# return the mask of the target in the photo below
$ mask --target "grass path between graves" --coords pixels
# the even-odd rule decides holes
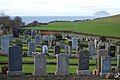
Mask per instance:
[[[26,73],[33,73],[34,67],[34,58],[32,57],[22,57],[22,61],[23,63],[22,68],[23,66],[23,71]],[[56,58],[51,59],[47,58],[47,72],[50,73],[55,73],[56,69]],[[77,59],[71,58],[69,60],[69,65],[70,63],[69,68],[69,72],[72,73],[76,73],[76,70],[78,66],[78,59],[76,58]],[[5,65],[7,65],[8,61],[8,57],[6,56],[0,56],[0,63],[7,63],[5,64],[0,64],[0,68],[2,66]],[[93,71],[92,70],[96,68],[96,66],[91,66],[90,65],[89,70]],[[96,61],[94,60],[90,60],[90,64],[96,64]],[[116,61],[112,61],[112,64],[116,64]],[[27,63],[32,63],[30,64],[25,64]],[[0,73],[1,72],[1,68],[0,69]]]

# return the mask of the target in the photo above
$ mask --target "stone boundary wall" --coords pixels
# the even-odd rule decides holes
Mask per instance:
[[[92,34],[80,32],[69,31],[65,30],[40,30],[38,31],[45,32],[53,32],[62,33],[60,32],[65,33],[69,33],[81,35],[89,36],[98,37],[103,35]],[[107,38],[120,39],[120,37],[108,36],[106,36]],[[23,29],[26,30],[30,30],[28,29]]]

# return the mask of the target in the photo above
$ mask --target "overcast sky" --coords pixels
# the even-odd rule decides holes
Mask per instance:
[[[90,16],[94,14],[95,12],[100,11],[105,11],[109,13],[111,15],[120,14],[120,0],[0,0],[0,12],[3,11],[8,15],[13,16]]]

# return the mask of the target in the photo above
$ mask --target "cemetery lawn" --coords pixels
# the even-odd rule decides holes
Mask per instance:
[[[99,19],[88,21],[72,22],[60,22],[48,23],[48,25],[43,25],[35,27],[26,27],[23,29],[28,29],[32,30],[30,29],[43,30],[65,30],[70,31],[81,32],[95,34],[101,35],[112,36],[118,36],[119,38],[120,34],[120,15],[118,15],[114,16],[105,18]]]
[[[22,68],[23,66],[23,71],[26,73],[33,73],[34,67],[34,58],[32,57],[22,57],[22,61],[23,65]],[[56,58],[47,58],[47,72],[50,73],[55,73],[56,69]],[[76,73],[76,71],[78,67],[78,59],[76,58],[70,58],[69,61],[69,72],[72,73]],[[0,67],[0,73],[1,71],[1,66],[9,64],[8,63],[8,57],[6,56],[0,56],[0,64],[1,62]],[[94,64],[94,66],[92,65],[93,66],[89,66],[89,70],[91,71],[95,69],[96,68],[95,63],[96,65],[96,61],[94,60],[90,60],[90,62],[89,60],[90,64]],[[116,64],[116,61],[112,61],[112,64]],[[6,64],[1,64],[4,63]]]

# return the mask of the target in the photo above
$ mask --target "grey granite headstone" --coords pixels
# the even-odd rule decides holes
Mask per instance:
[[[117,67],[120,71],[120,54],[118,55],[117,56]]]
[[[45,41],[49,41],[50,39],[51,38],[47,35],[45,35],[42,37],[43,43]]]
[[[1,36],[1,50],[4,51],[8,51],[9,49],[9,36],[5,35]]]
[[[35,37],[36,46],[40,46],[40,35],[38,33]]]
[[[78,46],[78,41],[77,37],[72,37],[72,49],[76,49]]]
[[[108,56],[108,51],[104,49],[100,49],[97,53],[97,60],[96,67],[97,65],[96,69],[97,68],[100,73],[101,71],[101,57],[104,56]]]
[[[68,46],[68,53],[69,57],[73,57],[72,54],[72,47],[70,46]]]
[[[26,32],[24,35],[24,40],[27,40],[28,38],[28,34]]]
[[[35,35],[37,34],[36,30],[31,30],[31,38],[34,39],[35,39]]]
[[[90,75],[89,66],[89,51],[85,50],[80,50],[78,56],[78,67],[77,74],[80,75]]]
[[[111,72],[111,57],[109,56],[102,56],[101,59],[101,71],[100,75],[103,76],[106,74]]]
[[[7,71],[8,76],[13,75],[22,75],[23,74],[22,69],[22,52],[21,47],[17,46],[12,46],[14,47],[10,47],[9,50],[9,61],[8,65],[9,63],[9,68],[8,73]]]
[[[54,74],[59,75],[69,75],[69,56],[68,58],[67,54],[63,53],[58,55],[57,56],[57,60],[56,73]]]
[[[95,55],[95,47],[94,43],[90,43],[89,46],[89,56],[92,57]]]
[[[31,43],[31,38],[28,38],[26,41],[27,47],[30,41]]]
[[[36,76],[42,76],[40,75],[44,76],[47,75],[46,62],[46,56],[43,54],[35,54],[34,59],[34,70],[33,75]]]
[[[65,48],[65,44],[63,40],[60,40],[60,48]]]
[[[120,46],[117,46],[117,53],[120,54]]]
[[[65,46],[65,53],[68,54],[68,46]]]
[[[12,43],[13,41],[13,34],[9,34],[9,43]]]
[[[28,56],[32,57],[30,56],[32,56],[35,51],[36,53],[36,47],[34,42],[30,42],[28,45]]]
[[[54,46],[54,55],[59,54],[60,54],[60,46]]]

